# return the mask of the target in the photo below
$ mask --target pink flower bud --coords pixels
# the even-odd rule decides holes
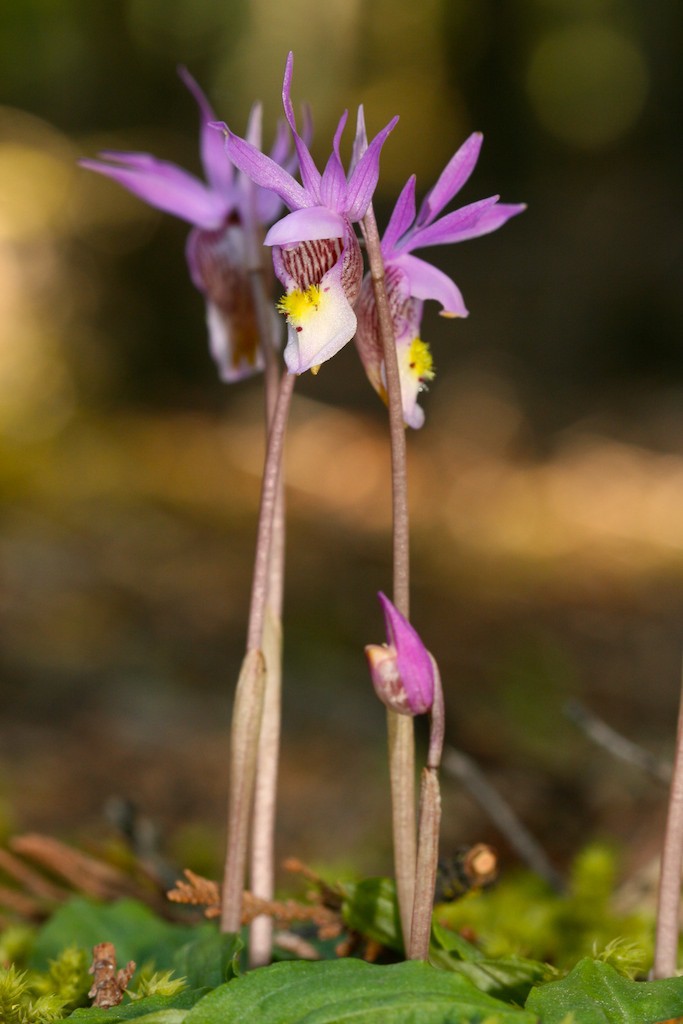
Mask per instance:
[[[369,645],[365,648],[374,687],[380,700],[396,712],[413,716],[430,712],[434,699],[434,672],[430,655],[414,628],[381,591],[378,596],[383,607],[388,645]]]

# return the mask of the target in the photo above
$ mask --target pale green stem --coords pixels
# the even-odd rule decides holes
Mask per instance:
[[[221,928],[224,932],[238,932],[241,926],[242,904],[248,842],[248,832],[252,801],[258,744],[265,686],[265,665],[263,655],[259,649],[250,649],[245,656],[236,688],[232,717],[230,779],[228,821],[228,841],[222,891]]]
[[[410,960],[428,960],[434,897],[438,860],[439,836],[441,816],[441,801],[438,774],[435,768],[425,767],[422,772],[421,782],[416,879],[415,893],[409,945],[407,955]]]
[[[262,644],[266,668],[264,703],[258,746],[251,841],[250,884],[252,893],[261,899],[272,900],[274,896],[275,872],[275,827],[281,720],[282,633],[281,622],[283,598],[285,541],[284,474],[281,466],[273,512],[271,540],[269,552],[266,606]],[[266,427],[269,433],[274,416],[280,386],[281,364],[277,349],[275,332],[280,326],[273,318],[273,306],[267,294],[266,275],[261,239],[254,233],[249,257],[251,290],[265,356]],[[273,939],[273,919],[267,915],[259,915],[249,927],[249,962],[252,967],[267,964],[271,960]]]
[[[652,977],[658,979],[673,977],[677,971],[677,963],[681,893],[681,873],[683,866],[683,689],[682,685],[679,707],[676,748],[662,855],[658,894],[655,951]]]
[[[270,578],[270,558],[273,534],[274,516],[277,500],[286,425],[296,376],[285,372],[280,383],[277,402],[269,435],[263,479],[249,617],[247,649],[261,648]]]
[[[393,326],[386,292],[384,267],[379,234],[372,206],[370,206],[362,223],[374,292],[383,351],[388,401],[391,445],[393,545],[393,603],[405,617],[409,619],[409,525],[407,491],[406,439],[401,396],[401,387]],[[396,884],[405,948],[409,949],[415,885],[416,864],[415,775],[414,728],[412,718],[388,710],[387,717]]]
[[[281,713],[281,668],[282,632],[279,618],[275,618],[269,602],[266,611],[263,644],[266,672],[264,702],[259,741],[253,816],[250,877],[252,893],[261,899],[272,900],[274,895],[275,858],[274,854],[275,828]],[[259,915],[251,922],[249,938],[249,962],[252,967],[265,965],[271,961],[273,938],[273,919],[267,915]]]
[[[241,673],[235,703],[233,715],[232,748],[238,747],[238,752],[231,754],[231,776],[228,818],[228,843],[222,900],[221,926],[223,931],[238,931],[241,920],[241,909],[248,840],[248,820],[251,812],[265,682],[265,665],[262,651],[270,575],[269,571],[275,513],[279,485],[286,424],[295,380],[294,375],[286,374],[282,378],[269,434],[263,478],[248,629],[246,664],[250,657],[257,654],[263,669],[261,681],[255,672]],[[249,729],[244,736],[238,729],[246,727],[237,724],[249,720]]]
[[[410,944],[407,951],[409,959],[428,960],[434,897],[438,860],[439,835],[441,816],[441,800],[438,776],[443,748],[445,721],[443,692],[439,670],[434,658],[430,655],[434,676],[434,699],[430,715],[430,738],[427,761],[422,773],[418,837],[416,884],[411,929]]]

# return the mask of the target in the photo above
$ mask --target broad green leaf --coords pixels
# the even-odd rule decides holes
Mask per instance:
[[[683,977],[649,982],[636,982],[623,977],[606,963],[585,958],[562,980],[542,985],[532,990],[526,1004],[527,1009],[539,1015],[544,1024],[560,1024],[568,1018],[575,1024],[658,1024],[683,1015]]]
[[[75,1010],[67,1019],[82,1024],[114,1024],[131,1020],[146,1024],[180,1024],[185,1018],[191,1007],[207,993],[206,989],[199,990],[186,990],[173,996],[152,996],[132,1002],[128,1002],[109,1009],[94,1008],[82,1008]]]
[[[435,962],[430,956],[430,962],[439,967],[456,972],[469,979],[476,988],[500,1000],[520,1006],[524,1005],[533,986],[547,980],[551,972],[546,965],[539,962],[513,956],[494,959],[484,959],[467,962],[451,958],[450,965],[441,959]]]
[[[187,1015],[184,1024],[236,1024],[249,1021],[255,1024],[380,1024],[497,1024],[538,1024],[535,1016],[523,1010],[510,1007],[477,990],[461,975],[441,971],[418,961],[385,966],[371,965],[363,961],[347,959],[328,962],[300,962],[281,963],[257,970],[208,994]]]
[[[133,959],[138,966],[152,960],[157,970],[173,968],[173,955],[181,947],[197,937],[197,926],[181,926],[164,921],[158,917],[145,905],[133,900],[124,900],[111,904],[99,904],[79,897],[72,900],[56,911],[37,936],[29,965],[36,970],[46,970],[49,960],[55,959],[64,948],[71,946],[83,948],[90,955],[95,944],[105,941],[114,943],[119,967]]]
[[[172,965],[176,976],[184,978],[190,988],[208,987],[215,988],[239,974],[239,955],[244,943],[239,936],[222,934],[215,925],[205,925],[195,929],[194,938],[175,952]]]
[[[433,953],[444,951],[452,958],[468,961],[483,959],[484,955],[477,947],[465,939],[458,933],[435,922],[432,926],[432,931],[430,949],[430,961]]]
[[[349,928],[391,949],[403,954],[403,946],[395,887],[393,880],[378,877],[366,879],[358,883],[351,883],[343,885],[347,896],[342,905],[342,917]]]
[[[501,1000],[522,1006],[527,998],[532,987],[547,979],[552,973],[546,964],[517,956],[509,956],[497,958],[487,958],[473,945],[456,933],[436,923],[433,925],[429,961],[434,966],[459,973],[466,977],[479,989]]]

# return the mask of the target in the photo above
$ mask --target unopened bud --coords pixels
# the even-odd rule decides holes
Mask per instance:
[[[384,645],[366,645],[365,652],[370,669],[371,678],[377,695],[386,706],[397,713],[410,715],[414,714],[409,705],[406,691],[399,674],[397,653],[395,648]]]
[[[378,696],[386,705],[396,712],[413,716],[430,712],[434,699],[434,671],[430,655],[414,628],[386,597],[380,592],[379,598],[384,610],[387,639],[387,645],[369,645],[365,649],[369,664],[373,683]]]

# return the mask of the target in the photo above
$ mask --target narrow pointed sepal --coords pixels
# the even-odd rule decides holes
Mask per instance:
[[[368,645],[365,649],[374,686],[378,696],[386,705],[398,713],[413,716],[430,712],[434,699],[434,673],[431,656],[414,628],[381,591],[378,596],[384,610],[387,639],[387,645]]]

